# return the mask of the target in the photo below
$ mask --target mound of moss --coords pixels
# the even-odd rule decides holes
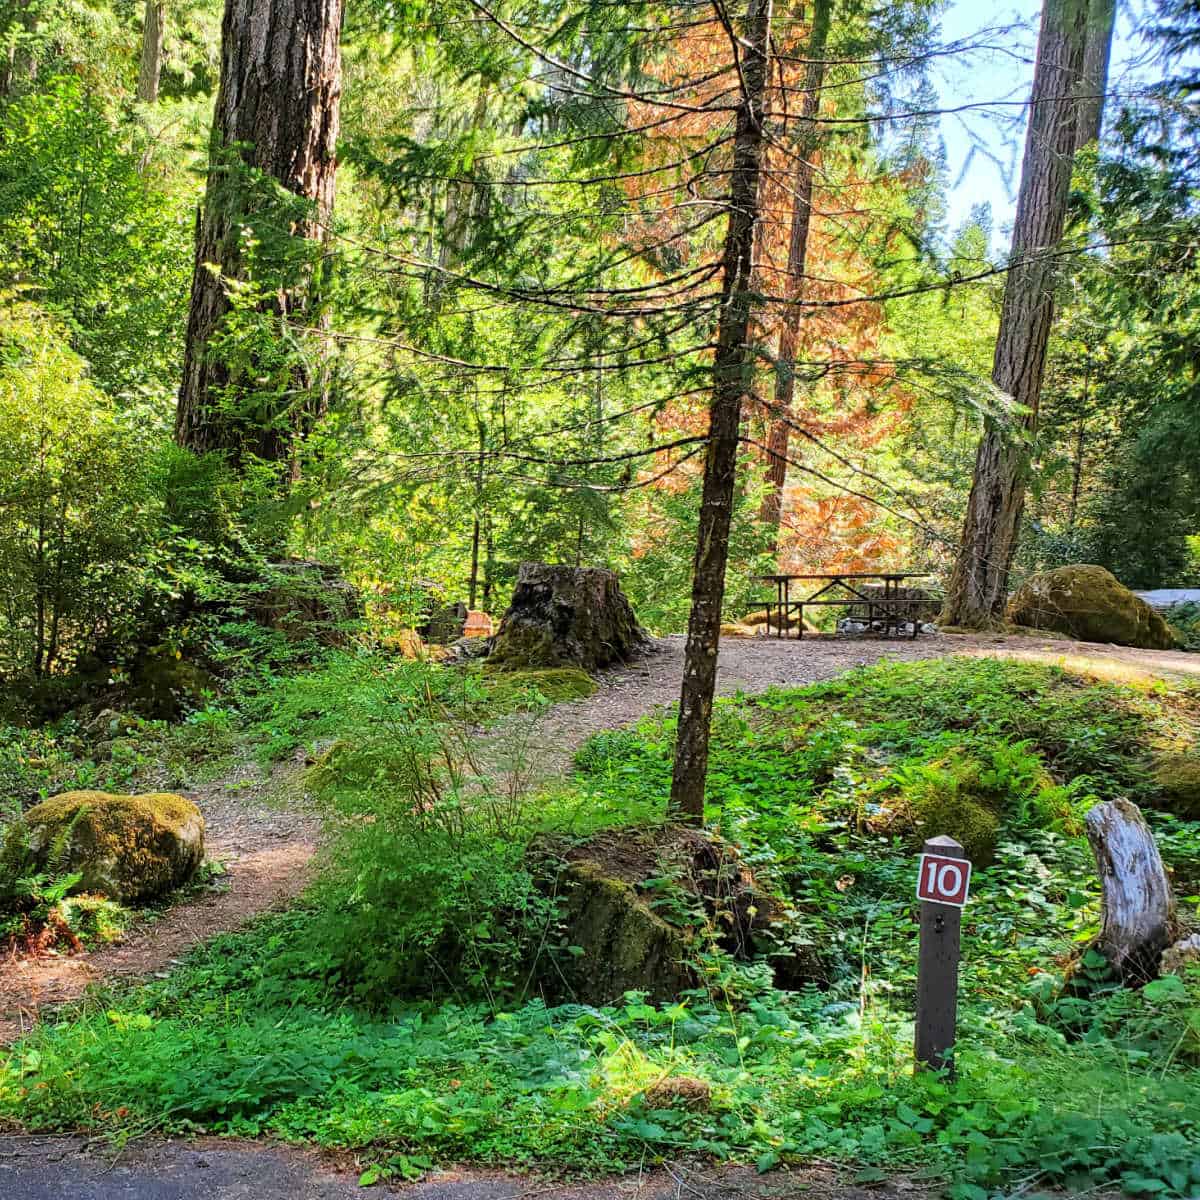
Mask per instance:
[[[1109,571],[1097,565],[1079,564],[1059,568],[1032,576],[1013,594],[1006,616],[1016,625],[1060,632],[1081,640],[1163,650],[1175,647],[1175,638],[1165,619],[1148,604],[1119,582]]]
[[[1200,819],[1200,753],[1166,753],[1157,759],[1153,768],[1153,780],[1160,797],[1159,807],[1182,818],[1190,820]]]
[[[204,847],[204,820],[196,805],[182,796],[167,793],[127,795],[75,790],[59,795],[31,808],[23,817],[24,832],[37,869],[51,869],[82,874],[74,890],[126,903],[155,898],[187,882],[201,865]]]
[[[597,689],[597,684],[585,671],[575,668],[555,668],[513,671],[501,671],[485,667],[485,678],[490,696],[504,708],[519,706],[534,692],[553,703],[557,703],[591,696]]]

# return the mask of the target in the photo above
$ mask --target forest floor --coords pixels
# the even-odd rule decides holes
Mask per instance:
[[[358,1187],[358,1165],[351,1154],[324,1154],[266,1141],[165,1139],[150,1133],[118,1149],[101,1139],[23,1135],[15,1131],[0,1135],[0,1194],[8,1200],[334,1200],[344,1197],[401,1194],[420,1200],[776,1200],[802,1196],[825,1200],[924,1194],[931,1185],[899,1177],[863,1188],[825,1166],[758,1176],[740,1169],[678,1165],[582,1186],[490,1171],[435,1172],[419,1183]],[[210,853],[227,867],[219,890],[206,890],[136,926],[122,944],[85,955],[3,965],[0,989],[0,1043],[21,1034],[42,1008],[80,997],[92,983],[164,973],[192,946],[295,896],[305,887],[318,846],[319,823],[296,784],[303,755],[266,775],[252,762],[190,792],[207,816]],[[816,682],[883,658],[919,659],[961,654],[1041,660],[1093,675],[1129,681],[1200,677],[1200,655],[1142,651],[1035,637],[938,635],[912,642],[813,637],[798,641],[726,639],[722,645],[718,690],[726,694]],[[553,707],[531,729],[530,747],[537,774],[547,777],[566,769],[573,753],[592,733],[620,727],[675,701],[682,671],[683,638],[661,639],[655,653],[632,667],[605,673],[594,696]],[[503,741],[504,721],[488,737]]]
[[[285,763],[268,778],[253,762],[241,762],[229,775],[187,792],[205,814],[208,856],[222,863],[226,872],[214,886],[168,909],[139,921],[120,943],[77,955],[53,955],[4,963],[0,979],[0,1046],[16,1039],[36,1021],[38,1011],[80,998],[92,984],[154,975],[171,967],[192,945],[232,929],[299,894],[307,884],[319,834],[319,819],[304,803],[302,790],[286,785],[303,763]],[[809,636],[803,640],[726,638],[722,642],[717,686],[720,694],[757,693],[775,686],[800,687],[882,659],[923,659],[955,654],[985,655],[1051,662],[1091,675],[1127,681],[1168,676],[1200,679],[1200,654],[1144,650],[1022,635],[933,635],[915,641]],[[554,706],[528,732],[526,769],[536,778],[548,779],[566,770],[575,751],[594,733],[627,725],[676,701],[682,677],[684,638],[677,636],[657,640],[656,651],[634,665],[600,674],[598,690],[591,697]]]

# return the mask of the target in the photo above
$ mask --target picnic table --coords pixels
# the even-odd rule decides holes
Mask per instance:
[[[836,606],[865,613],[866,630],[907,635],[915,640],[920,631],[919,613],[922,607],[938,608],[943,601],[932,598],[919,598],[903,595],[905,579],[928,579],[928,573],[910,572],[833,572],[804,574],[776,574],[759,577],[776,588],[775,599],[766,603],[768,636],[774,624],[777,637],[786,637],[790,626],[795,628],[797,639],[804,636],[804,608]],[[791,585],[805,582],[821,585],[809,595],[793,598]]]

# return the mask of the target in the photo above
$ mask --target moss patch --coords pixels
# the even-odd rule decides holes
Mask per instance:
[[[1154,764],[1153,779],[1161,798],[1160,807],[1182,818],[1190,820],[1200,819],[1200,755],[1193,753],[1173,753],[1160,756]]]
[[[504,707],[519,707],[534,691],[553,704],[591,696],[597,689],[597,684],[585,671],[575,668],[532,669],[519,671],[491,669],[485,664],[484,676],[490,696]]]
[[[203,857],[204,821],[195,803],[169,792],[136,796],[77,790],[56,796],[30,809],[23,817],[31,848],[40,866],[81,873],[81,879],[75,890],[126,902],[150,899],[181,885],[193,876]]]
[[[890,823],[898,824],[907,831],[914,847],[931,837],[948,834],[960,843],[973,863],[984,867],[993,861],[1002,820],[1020,806],[1049,807],[1041,798],[1051,794],[1054,782],[1035,759],[1025,754],[1010,754],[991,761],[960,747],[906,770],[895,779],[899,792],[887,803],[891,813]]]

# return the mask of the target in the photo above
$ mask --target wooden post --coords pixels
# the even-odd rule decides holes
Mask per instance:
[[[920,922],[915,1039],[916,1070],[946,1068],[951,1078],[954,1073],[952,1050],[956,1037],[958,974],[960,948],[961,906],[922,900],[920,907]],[[927,839],[923,847],[924,854],[966,861],[966,854],[961,844],[946,835]]]

